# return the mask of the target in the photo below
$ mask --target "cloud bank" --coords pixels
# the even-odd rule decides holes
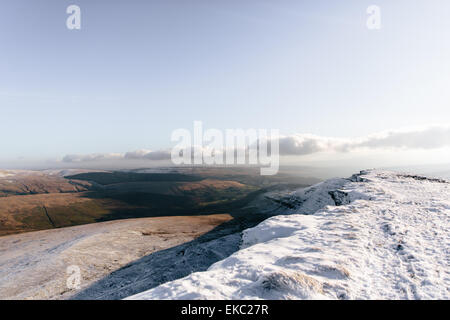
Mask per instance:
[[[92,162],[98,161],[119,160],[170,160],[170,151],[165,150],[161,150],[153,151],[143,149],[125,153],[99,153],[83,155],[84,154],[73,154],[67,155],[63,157],[62,162],[69,163]]]
[[[400,130],[393,130],[379,133],[360,138],[346,139],[331,137],[325,137],[309,134],[296,134],[285,136],[276,137],[279,143],[280,156],[302,156],[325,152],[329,152],[346,153],[359,150],[373,150],[377,149],[398,150],[410,150],[419,149],[426,150],[437,149],[445,147],[450,147],[450,126],[430,126],[426,127]],[[91,162],[95,161],[116,160],[146,160],[159,161],[170,160],[170,150],[159,150],[153,151],[144,149],[125,153],[112,153],[80,155],[73,154],[65,156],[62,161],[68,163]]]
[[[297,134],[289,136],[284,136],[279,138],[280,152],[281,155],[306,155],[321,152],[350,152],[355,150],[368,149],[393,149],[398,150],[421,149],[435,149],[450,146],[450,126],[429,126],[431,127],[402,130],[395,130],[374,134],[363,138],[347,139],[343,139],[305,134]]]

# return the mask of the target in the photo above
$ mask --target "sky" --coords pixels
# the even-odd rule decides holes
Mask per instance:
[[[192,129],[193,121],[200,120],[207,128],[252,128],[279,129],[284,138],[287,161],[293,164],[366,163],[374,166],[450,162],[450,59],[450,2],[446,0],[421,1],[391,0],[302,1],[298,0],[190,0],[129,1],[121,0],[43,0],[39,1],[5,0],[0,3],[0,164],[3,168],[63,162],[76,154],[84,162],[83,154],[124,154],[142,149],[155,150],[171,148],[171,132],[179,128]],[[70,30],[66,27],[67,7],[74,4],[81,8],[81,30]],[[369,30],[366,25],[369,5],[378,5],[381,11],[381,30]],[[304,153],[305,140],[317,147],[310,153]],[[342,140],[353,147],[342,150]]]

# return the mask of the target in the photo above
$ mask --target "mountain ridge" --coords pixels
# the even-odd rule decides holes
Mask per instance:
[[[277,198],[293,205],[284,209],[288,214],[274,216],[243,232],[241,249],[225,259],[214,264],[206,271],[194,273],[184,278],[163,284],[155,288],[132,296],[126,299],[449,299],[450,276],[447,269],[450,261],[448,250],[449,244],[450,185],[448,181],[432,179],[423,176],[374,170],[365,170],[347,179],[331,179],[308,188],[298,190]],[[280,203],[273,200],[274,206],[266,209],[280,210]]]

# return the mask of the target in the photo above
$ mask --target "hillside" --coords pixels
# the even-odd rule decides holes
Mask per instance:
[[[225,176],[220,171],[214,172],[215,176],[208,174],[190,174],[173,172],[157,173],[121,171],[55,170],[37,171],[15,170],[1,170],[0,175],[0,236],[33,231],[51,229],[121,219],[148,217],[226,213],[242,206],[262,192],[263,185],[254,184],[249,174],[249,182],[232,172]]]
[[[66,299],[87,288],[96,282],[125,267],[125,269],[141,258],[191,242],[211,232],[221,225],[231,220],[231,216],[224,214],[220,215],[160,217],[118,220],[57,229],[39,231],[0,237],[0,299]],[[68,277],[67,268],[72,265],[79,266],[81,275],[80,290],[67,287],[66,282]]]
[[[255,227],[244,231],[240,250],[223,260],[212,265],[207,271],[194,273],[184,278],[164,284],[152,289],[130,297],[128,299],[449,299],[450,275],[449,271],[450,257],[448,249],[450,245],[449,219],[450,209],[450,184],[443,180],[405,174],[377,171],[365,171],[348,179],[332,179],[309,188],[290,193],[269,194],[259,198],[261,210],[288,213],[269,218]],[[256,199],[252,206],[259,206]]]

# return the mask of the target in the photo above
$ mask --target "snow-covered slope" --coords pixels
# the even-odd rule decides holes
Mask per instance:
[[[229,257],[212,265],[207,271],[194,273],[187,277],[161,285],[155,288],[133,296],[128,299],[449,299],[450,275],[449,261],[450,235],[450,184],[445,181],[410,175],[376,171],[366,171],[349,179],[333,179],[312,187],[277,198],[276,202],[285,206],[289,215],[279,215],[268,219],[257,226],[244,232],[241,249]]]
[[[274,191],[268,192],[258,197],[247,206],[254,210],[251,211],[267,215],[292,214],[298,213],[305,214],[312,214],[328,205],[340,205],[351,200],[352,195],[350,198],[346,196],[339,191],[350,180],[346,179],[337,178],[331,179],[307,188],[302,188],[294,191],[288,192],[285,188],[280,191]],[[363,195],[357,194],[358,197],[364,197]]]

